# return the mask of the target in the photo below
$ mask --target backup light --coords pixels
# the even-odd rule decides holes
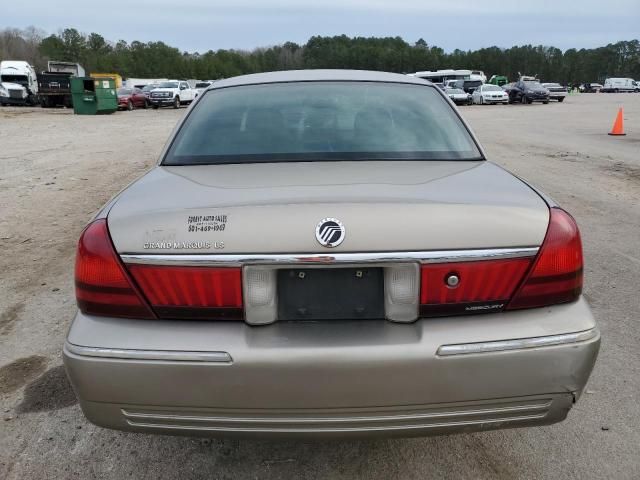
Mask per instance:
[[[418,317],[419,279],[419,265],[411,264],[388,267],[384,267],[385,301],[385,310],[387,318],[392,321],[401,322],[409,322],[413,321]]]
[[[244,288],[245,310],[245,319],[247,323],[256,325],[272,323],[276,320],[277,314],[276,283],[277,285],[276,270],[270,267],[252,266],[247,266],[244,270]]]

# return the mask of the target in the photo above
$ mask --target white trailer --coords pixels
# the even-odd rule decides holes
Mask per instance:
[[[170,80],[166,78],[128,78],[123,81],[123,87],[128,88],[142,88],[147,85],[159,84]]]
[[[458,70],[446,69],[448,70],[426,71],[420,71],[409,75],[429,80],[434,83],[444,84],[448,80],[467,80],[471,79],[472,70]]]

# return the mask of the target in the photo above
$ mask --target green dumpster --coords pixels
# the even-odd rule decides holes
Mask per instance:
[[[117,94],[115,86],[115,80],[110,78],[72,77],[71,80],[71,91],[73,100],[74,114],[86,115],[109,114],[117,111]]]

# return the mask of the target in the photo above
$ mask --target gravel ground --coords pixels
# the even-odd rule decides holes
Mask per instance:
[[[575,215],[582,229],[586,260],[586,292],[604,336],[600,356],[585,394],[563,423],[546,427],[406,440],[287,442],[213,440],[128,434],[96,428],[84,420],[61,366],[61,346],[74,310],[72,275],[75,243],[81,229],[97,208],[152,165],[171,129],[185,110],[133,111],[102,117],[78,117],[65,110],[0,108],[0,392],[0,479],[80,478],[148,479],[171,478],[533,478],[640,478],[640,326],[638,322],[640,273],[640,94],[583,94],[569,97],[563,104],[461,107],[491,159],[542,188]],[[619,106],[625,106],[627,137],[606,136]]]

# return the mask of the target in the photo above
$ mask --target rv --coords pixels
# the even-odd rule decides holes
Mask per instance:
[[[471,70],[458,70],[446,69],[448,70],[426,71],[422,71],[411,74],[410,75],[428,80],[435,83],[444,85],[448,80],[469,80],[471,77]]]

